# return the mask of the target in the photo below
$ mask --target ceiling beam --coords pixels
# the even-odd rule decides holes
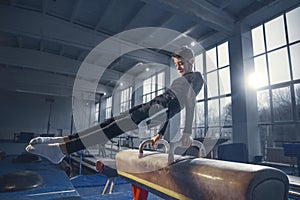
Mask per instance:
[[[141,18],[146,14],[144,14],[146,9],[148,9],[149,4],[143,4],[135,14],[135,15],[131,17],[131,21],[130,19],[124,27],[123,30],[127,30],[135,26],[137,19]],[[155,26],[158,27],[162,27],[164,23],[165,23],[173,17],[175,15],[171,12],[165,12],[164,14],[164,18],[159,21]]]
[[[136,19],[140,17],[140,15],[142,15],[147,4],[145,4],[140,8],[139,9],[135,14],[136,15],[132,16],[130,21],[128,22],[127,23],[124,27],[123,30],[127,30],[132,27],[135,27],[131,24],[134,24],[136,20]]]
[[[113,3],[111,3],[112,1],[113,0],[106,2],[108,3],[104,3],[101,5],[105,8],[103,9],[104,11],[99,13],[98,20],[94,28],[95,31],[98,31],[98,29],[103,22],[103,17],[104,17],[106,13],[104,12],[111,8]]]
[[[225,8],[230,5],[231,2],[232,4],[232,0],[223,0],[220,5],[221,10],[222,9]]]
[[[95,25],[95,30],[96,30],[100,27],[104,20],[104,16],[108,15],[107,14],[107,13],[112,12],[113,8],[116,4],[117,4],[119,3],[115,0],[110,0],[109,4],[105,5],[106,7],[105,9],[101,14],[96,26]]]
[[[157,26],[158,27],[166,27],[165,25],[172,20],[175,16],[174,14],[170,13],[162,20],[161,20]],[[148,37],[144,37],[146,38],[139,43],[140,44],[141,44],[148,40],[152,40],[148,38],[152,38],[155,31],[152,32],[149,32],[149,33]],[[158,51],[157,49],[156,51]]]
[[[176,40],[181,40],[179,39],[187,37],[187,35],[197,28],[197,24],[189,28],[182,33],[173,38],[165,44],[164,43],[164,47],[168,46],[169,45],[176,44]],[[185,45],[189,45],[191,44],[187,44]]]
[[[198,43],[205,49],[211,48],[211,47],[224,40],[229,37],[223,33],[219,32],[211,32],[209,33],[204,35],[197,39]]]
[[[161,0],[141,0],[148,3],[153,3],[167,8],[167,10],[173,12],[178,15],[187,15],[191,16],[196,19],[199,23],[203,23],[211,28],[229,35],[233,32],[235,25],[236,19],[221,9],[211,4],[205,0],[183,0],[185,1],[179,0],[167,0],[169,1]]]
[[[21,48],[8,47],[0,46],[0,63],[9,65],[20,66],[24,68],[33,69],[40,71],[44,71],[74,76],[75,77],[80,66],[82,62],[65,57],[44,52],[32,50]],[[103,73],[105,70],[105,76],[101,77],[103,79],[101,80],[117,81],[118,77],[124,76],[121,72],[104,68],[94,64],[87,63],[89,66],[89,73]],[[127,74],[129,80],[134,78]]]
[[[19,67],[8,66],[4,68],[0,68],[0,88],[5,90],[17,92],[30,93],[50,95],[57,96],[72,96],[74,82],[75,78],[74,77],[51,73],[40,71],[31,70],[19,68]],[[111,94],[113,88],[98,84],[97,93],[104,93]],[[95,93],[90,89],[87,84],[87,87],[83,88],[84,92]]]

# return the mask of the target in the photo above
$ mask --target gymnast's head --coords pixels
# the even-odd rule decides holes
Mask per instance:
[[[193,68],[194,60],[194,54],[193,50],[185,46],[184,46],[173,54],[173,60],[174,62],[178,73],[182,76],[187,73],[190,72],[192,72]]]

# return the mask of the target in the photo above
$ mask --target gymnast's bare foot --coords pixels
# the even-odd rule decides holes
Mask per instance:
[[[38,155],[48,159],[50,161],[55,164],[57,164],[61,162],[66,155],[62,153],[61,149],[60,148],[59,143],[55,143],[53,144],[41,144],[29,145],[26,147],[26,151],[30,153]]]

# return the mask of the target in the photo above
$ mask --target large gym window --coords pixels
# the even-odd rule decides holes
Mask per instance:
[[[122,112],[126,111],[130,109],[132,105],[131,106],[132,92],[132,87],[129,87],[121,91],[120,104],[120,112]]]
[[[95,122],[99,122],[100,107],[100,103],[98,102],[96,103],[95,104],[95,114],[94,112],[95,116],[94,115],[95,118]]]
[[[158,95],[162,94],[164,92],[165,88],[165,72],[160,72],[148,78],[143,81],[143,103],[145,103],[151,100]]]
[[[108,97],[106,100],[105,116],[105,119],[107,119],[111,117],[112,115],[112,97]]]
[[[165,91],[165,72],[163,71],[158,73],[157,73],[148,78],[143,81],[143,103],[145,103],[151,100],[155,97],[161,94]],[[155,127],[150,129],[147,132],[147,136],[151,137],[159,132],[159,127]]]
[[[282,143],[294,141],[300,141],[299,122],[300,115],[299,112],[299,98],[300,94],[299,90],[300,76],[300,24],[298,19],[300,18],[300,7],[291,11],[283,14],[251,30],[252,36],[255,73],[255,87],[257,90],[258,116],[259,123],[258,124],[261,137],[261,145],[265,159],[276,162],[284,162],[284,158],[279,156],[273,157],[271,154],[274,149],[282,149]]]

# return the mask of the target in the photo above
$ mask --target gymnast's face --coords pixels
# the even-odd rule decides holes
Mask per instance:
[[[178,72],[180,76],[182,76],[187,73],[192,71],[192,64],[186,60],[182,58],[174,57],[173,56],[173,60],[175,64],[177,71]]]

